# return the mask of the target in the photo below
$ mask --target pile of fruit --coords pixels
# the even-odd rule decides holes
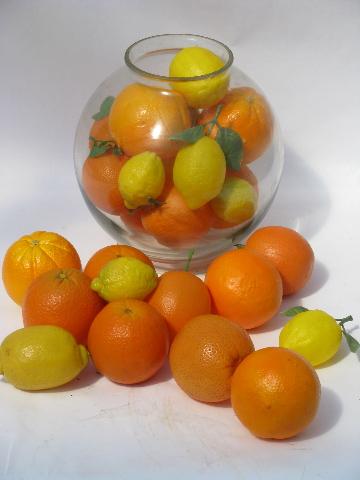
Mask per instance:
[[[247,225],[253,218],[257,210],[260,192],[257,178],[248,165],[261,157],[271,143],[273,132],[273,116],[266,100],[256,89],[246,86],[229,89],[229,72],[225,70],[223,60],[207,49],[195,46],[182,49],[173,58],[169,67],[169,77],[181,77],[210,76],[202,80],[171,82],[168,89],[137,83],[129,84],[114,97],[107,97],[93,117],[94,121],[89,132],[89,155],[82,166],[81,181],[83,190],[90,201],[101,211],[114,216],[130,232],[147,235],[168,247],[186,248],[197,243],[213,228],[221,238],[223,229],[231,229],[226,234]]]
[[[21,306],[24,328],[15,331],[3,340],[0,349],[0,370],[8,382],[23,390],[42,390],[56,387],[71,381],[84,369],[90,358],[98,372],[117,384],[129,385],[146,381],[157,373],[168,359],[175,382],[186,394],[197,401],[215,403],[231,399],[232,406],[240,421],[255,435],[261,438],[287,439],[304,430],[315,417],[320,399],[320,383],[313,366],[321,364],[333,357],[339,348],[343,332],[353,352],[360,346],[346,331],[344,325],[351,317],[338,320],[319,310],[308,311],[303,307],[295,307],[284,314],[292,317],[280,332],[279,346],[271,346],[256,351],[248,331],[268,322],[279,312],[283,296],[298,292],[309,280],[313,269],[314,255],[309,243],[295,231],[284,227],[264,227],[252,233],[245,243],[222,254],[209,265],[204,281],[188,270],[164,272],[159,278],[150,259],[140,251],[127,245],[109,245],[96,252],[82,271],[79,256],[70,242],[56,233],[38,232],[24,236],[10,246],[3,259],[2,272],[4,286],[12,299]]]

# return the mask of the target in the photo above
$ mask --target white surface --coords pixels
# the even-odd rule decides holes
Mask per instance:
[[[236,64],[259,84],[268,95],[279,118],[286,143],[286,165],[278,196],[264,223],[294,226],[311,241],[318,261],[312,281],[302,295],[285,303],[322,308],[339,317],[351,313],[357,321],[353,334],[360,339],[359,249],[360,183],[360,118],[360,4],[357,0],[319,1],[197,1],[16,1],[0,1],[0,164],[0,256],[17,237],[38,229],[60,232],[76,245],[83,262],[96,250],[112,241],[97,225],[82,200],[73,171],[72,148],[75,126],[84,104],[100,81],[119,66],[126,46],[139,38],[158,33],[198,33],[217,38],[232,47]],[[360,478],[359,452],[360,382],[360,358],[342,349],[339,362],[317,370],[324,389],[318,418],[302,436],[287,442],[265,442],[252,437],[235,418],[230,407],[202,405],[187,398],[164,371],[146,385],[129,388],[115,385],[89,371],[74,384],[50,393],[24,393],[0,381],[0,478],[178,479],[356,479]],[[22,325],[20,310],[0,287],[0,338]],[[276,344],[281,321],[280,317],[252,337],[257,347]]]

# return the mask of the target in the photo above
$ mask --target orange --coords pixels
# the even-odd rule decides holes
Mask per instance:
[[[271,141],[273,129],[273,118],[271,110],[265,98],[253,88],[249,87],[241,87],[230,90],[229,92],[220,103],[224,105],[218,118],[218,123],[223,127],[230,128],[237,132],[242,139],[244,147],[243,163],[249,163],[255,160],[264,153]],[[212,107],[200,116],[199,123],[203,124],[214,118],[216,107]],[[211,136],[215,137],[217,132],[216,125],[211,132]]]
[[[209,266],[205,278],[205,282],[209,289],[213,300],[213,304],[216,312],[238,323],[246,329],[257,327],[267,322],[278,312],[282,299],[282,282],[279,274],[273,265],[265,258],[245,248],[225,252],[215,259]]]
[[[44,273],[33,281],[28,289],[23,303],[22,310],[24,326],[41,325],[54,325],[65,329],[71,333],[76,339],[78,343],[82,343],[86,342],[87,334],[90,326],[93,320],[100,310],[104,307],[105,303],[90,287],[91,280],[86,274],[76,269],[68,268],[70,269],[57,269]]]
[[[11,245],[7,251],[4,258],[2,268],[2,276],[5,288],[10,297],[18,304],[22,303],[26,290],[30,284],[36,277],[45,272],[55,268],[76,268],[81,269],[81,263],[78,253],[70,242],[57,233],[41,231],[37,231],[22,237]]]
[[[237,368],[232,378],[231,391],[231,401],[233,409],[240,420],[254,435],[261,438],[282,439],[293,437],[304,430],[313,420],[318,409],[321,388],[318,377],[313,367],[304,358],[292,351],[278,347],[270,347],[258,350],[247,356]]]
[[[237,177],[245,180],[249,182],[254,188],[257,195],[259,194],[259,191],[257,179],[255,175],[247,165],[242,165],[239,171],[232,170],[228,170],[225,177]],[[237,224],[230,223],[218,217],[212,209],[213,215],[212,228],[218,229],[231,228],[237,225]]]
[[[132,156],[145,151],[150,151],[156,153],[164,160],[173,158],[179,149],[183,146],[182,142],[174,141],[170,139],[172,135],[190,127],[191,123],[189,110],[183,97],[175,92],[135,83],[127,86],[117,96],[112,106],[109,117],[109,125],[111,134],[117,143],[126,155]]]
[[[111,260],[121,257],[132,257],[142,261],[147,264],[154,268],[153,264],[149,258],[143,253],[139,250],[131,246],[125,245],[115,244],[117,245],[111,245],[104,247],[96,252],[92,256],[88,261],[84,269],[85,274],[92,279],[98,277],[101,269]]]
[[[174,186],[166,189],[164,193],[158,198],[164,203],[160,206],[145,210],[142,214],[142,223],[145,230],[156,238],[158,242],[164,245],[174,247],[182,247],[191,245],[202,237],[209,230],[212,219],[212,212],[210,206],[206,205],[196,210],[191,210],[186,204],[183,198]]]
[[[122,155],[120,157],[111,153],[107,153],[98,157],[88,157],[83,165],[82,174],[82,185],[86,194],[95,206],[108,213],[116,215],[124,212],[125,208],[124,203],[118,188],[118,177],[121,169],[128,157]]]
[[[208,289],[202,280],[191,272],[181,271],[165,272],[159,279],[158,284],[147,302],[158,310],[167,321],[172,339],[188,321],[194,317],[204,314],[211,313],[211,298]]]
[[[168,332],[165,320],[153,307],[142,301],[131,299],[110,302],[97,316],[91,326],[88,337],[88,348],[97,370],[112,381],[123,384],[133,384],[145,381],[151,377],[161,368],[167,357],[169,342]]]
[[[295,231],[289,228],[278,226],[270,226],[261,228],[253,232],[246,241],[246,248],[265,256],[276,268],[279,272],[283,283],[283,295],[289,295],[295,293],[302,289],[310,279],[313,270],[314,262],[314,253],[310,245],[305,238]]]
[[[189,321],[176,336],[171,346],[169,356],[170,366],[175,380],[182,390],[195,400],[206,402],[220,402],[230,398],[230,392],[231,378],[236,368],[244,358],[254,350],[253,344],[247,332],[240,326],[221,316],[208,314],[196,317]]]
[[[109,117],[107,116],[99,120],[94,121],[90,130],[89,134],[89,138],[92,137],[100,141],[113,141],[113,139],[110,133],[109,126]],[[92,147],[93,143],[93,141],[89,140],[89,144],[90,148]]]

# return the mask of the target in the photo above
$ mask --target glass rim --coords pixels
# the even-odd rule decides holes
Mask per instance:
[[[233,63],[234,57],[232,51],[228,46],[221,42],[212,38],[200,35],[192,34],[160,34],[143,38],[133,43],[126,49],[124,57],[125,63],[133,72],[142,76],[153,79],[170,82],[189,82],[209,79],[217,76],[227,71]],[[130,59],[131,51],[138,45],[148,40],[163,37],[190,37],[209,40],[224,48],[228,55],[228,59],[223,67],[207,74],[189,77],[174,77],[156,74],[142,69],[136,66]],[[170,49],[162,49],[165,51]],[[155,53],[156,51],[148,53]]]

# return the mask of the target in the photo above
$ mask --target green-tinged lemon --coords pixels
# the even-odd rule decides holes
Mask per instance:
[[[186,203],[190,209],[196,209],[200,208],[219,194],[223,186],[226,170],[226,162],[224,154],[217,142],[210,137],[204,136],[194,144],[186,146],[179,151],[176,157],[173,169],[173,180],[176,187],[183,197]]]
[[[130,257],[121,257],[109,261],[100,271],[99,276],[93,279],[90,287],[97,292],[102,298],[109,302],[129,298],[142,300],[157,286],[157,275],[154,268],[138,259]]]
[[[130,209],[134,209],[140,206],[149,204],[160,195],[163,189],[165,181],[165,172],[163,163],[161,159],[156,153],[146,151],[136,155],[130,158],[124,165],[120,171],[118,182],[118,187],[121,195],[124,200],[125,206]]]
[[[280,346],[294,351],[302,355],[314,366],[320,365],[333,357],[340,347],[342,336],[342,331],[340,326],[333,317],[320,310],[311,310],[299,313],[289,320],[280,332],[279,343]]]
[[[26,390],[41,390],[53,388],[66,384],[76,377],[86,366],[88,362],[88,353],[85,347],[77,344],[73,336],[68,332],[60,327],[47,325],[41,325],[22,328],[13,332],[4,339],[0,348],[0,371],[7,381],[19,389]]]
[[[226,178],[222,189],[219,195],[212,200],[210,204],[213,210],[218,217],[230,223],[239,224],[252,218],[256,210],[257,196],[256,191],[250,183],[243,179],[235,177]]]
[[[201,47],[194,46],[182,49],[175,55],[170,65],[169,74],[172,77],[195,77],[215,73],[214,75],[202,80],[184,81],[175,81],[171,83],[173,89],[183,94],[189,106],[196,108],[204,108],[214,105],[225,96],[229,83],[229,74],[225,72],[217,74],[215,72],[224,67],[224,63],[222,59],[209,50]]]

